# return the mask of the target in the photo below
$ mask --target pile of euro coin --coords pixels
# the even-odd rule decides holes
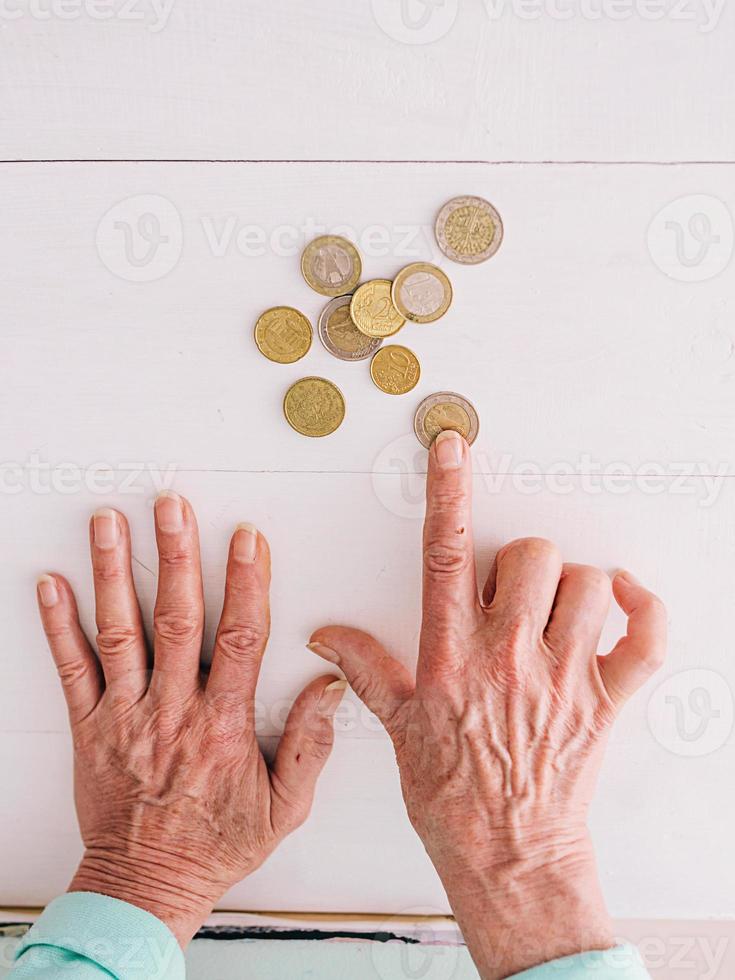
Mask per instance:
[[[380,390],[390,395],[403,395],[415,389],[420,377],[420,363],[412,349],[389,341],[409,322],[425,324],[439,320],[450,308],[454,294],[448,275],[436,265],[417,261],[400,270],[393,279],[374,279],[361,283],[362,263],[357,247],[343,237],[326,234],[308,243],[301,257],[301,272],[308,285],[318,293],[330,298],[319,317],[317,328],[320,341],[330,354],[342,361],[369,361],[371,379]],[[496,209],[482,197],[464,196],[451,199],[440,211],[434,227],[439,248],[448,259],[467,265],[477,264],[494,256],[503,241],[503,223]],[[346,414],[346,401],[337,384],[325,378],[310,376],[296,381],[286,392],[283,408],[286,420],[298,433],[315,438],[329,435],[341,426]],[[306,315],[291,306],[278,306],[264,311],[255,324],[255,341],[260,352],[271,361],[288,365],[302,359],[311,349],[314,328]],[[413,427],[421,444],[428,449],[439,432],[451,428],[461,433],[472,445],[480,428],[477,412],[466,398],[449,390],[428,395],[416,408]]]

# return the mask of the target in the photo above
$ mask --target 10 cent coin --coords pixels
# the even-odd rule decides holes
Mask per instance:
[[[464,264],[475,264],[483,262],[495,255],[502,243],[504,231],[501,216],[491,203],[482,198],[473,196],[461,196],[450,200],[440,211],[435,224],[435,233],[437,242],[441,250],[449,259]]]
[[[323,346],[336,357],[345,361],[357,361],[365,359],[374,354],[382,344],[382,339],[369,337],[356,328],[350,314],[351,295],[335,297],[324,308],[318,320],[318,333]]]
[[[354,245],[346,239],[339,236],[325,235],[315,239],[307,245],[302,254],[301,263],[302,274],[310,287],[321,294],[334,297],[351,292],[359,281],[362,269],[360,256]]]
[[[284,399],[284,414],[290,425],[299,433],[311,437],[321,437],[331,434],[340,426],[345,416],[345,400],[339,388],[328,380],[317,377],[308,377],[299,380],[288,389]]]
[[[479,420],[476,410],[469,401],[460,395],[452,392],[441,392],[430,395],[422,401],[416,412],[414,420],[414,430],[420,443],[428,450],[440,431],[451,430],[459,432],[471,446],[475,440],[479,430]]]
[[[435,265],[420,262],[411,264],[400,271],[393,282],[391,295],[394,306],[402,316],[414,322],[421,323],[433,322],[443,316],[450,307],[453,295],[451,283],[445,273]]]
[[[378,388],[387,393],[397,395],[405,394],[413,389],[418,383],[420,376],[420,364],[414,353],[406,347],[398,345],[388,345],[377,352],[372,359],[370,369],[371,377]]]
[[[266,310],[257,320],[254,331],[255,341],[262,354],[270,360],[279,363],[288,364],[297,361],[307,354],[311,346],[313,333],[310,321],[303,313],[293,307],[281,306]]]

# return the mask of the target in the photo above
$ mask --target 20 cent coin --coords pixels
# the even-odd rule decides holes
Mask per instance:
[[[360,286],[353,295],[350,306],[350,314],[358,330],[370,337],[383,338],[397,333],[405,323],[405,317],[395,308],[391,298],[391,281],[383,279],[376,279],[367,282]]]
[[[265,311],[257,320],[254,332],[255,341],[262,354],[270,360],[279,363],[288,364],[299,360],[308,352],[311,346],[313,333],[311,323],[305,315],[295,308],[284,306],[279,306]]]

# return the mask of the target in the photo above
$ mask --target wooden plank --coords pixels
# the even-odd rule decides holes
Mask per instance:
[[[7,0],[0,9],[3,50],[0,80],[4,93],[0,139],[0,158],[259,159],[735,160],[731,45],[735,10],[723,0],[489,0],[465,4],[449,0],[428,17],[420,3],[408,4],[405,24],[396,0],[346,5],[331,1],[232,4],[224,0],[95,0],[64,0],[62,17],[60,0]]]

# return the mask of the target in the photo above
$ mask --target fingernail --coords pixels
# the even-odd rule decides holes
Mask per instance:
[[[236,529],[233,542],[233,554],[235,559],[248,563],[253,563],[256,557],[258,532],[254,525],[247,523],[239,523]]]
[[[109,550],[113,548],[117,545],[119,537],[119,528],[116,512],[110,509],[102,509],[95,512],[93,516],[93,538],[95,546],[101,550]]]
[[[323,644],[316,642],[311,642],[306,645],[309,650],[317,655],[330,662],[337,664],[339,663],[339,654],[335,651]]]
[[[641,586],[640,582],[633,574],[626,570],[622,569],[616,572],[614,578],[622,580],[626,584],[636,586]]]
[[[462,463],[463,455],[463,440],[459,434],[453,430],[444,430],[437,435],[435,442],[435,451],[438,464],[441,469],[458,469]]]
[[[328,684],[322,693],[318,705],[320,713],[331,713],[337,707],[341,700],[348,685],[348,681],[341,679],[337,679]]]
[[[43,606],[48,608],[54,606],[58,601],[58,591],[55,579],[47,574],[40,576],[37,582],[37,589],[40,601]]]
[[[157,497],[154,506],[156,521],[160,530],[169,533],[181,531],[184,526],[182,497],[171,491],[163,491]]]

